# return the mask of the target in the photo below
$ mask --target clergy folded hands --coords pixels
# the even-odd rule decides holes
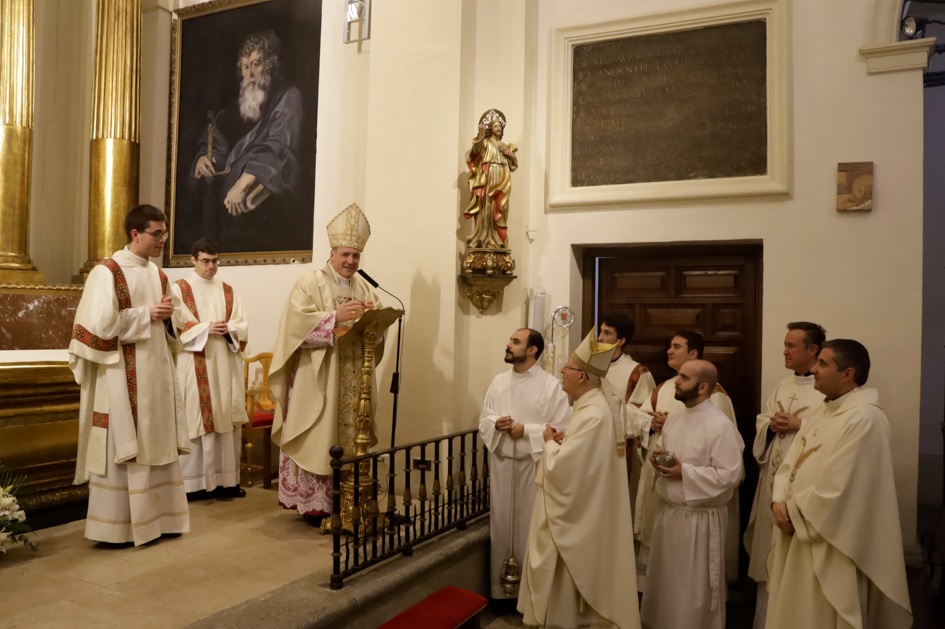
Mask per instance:
[[[769,599],[766,618],[766,629],[802,627],[858,627],[869,628],[908,627],[912,624],[890,443],[890,428],[875,389],[864,389],[870,370],[869,354],[863,344],[846,338],[826,341],[813,368],[814,386],[826,399],[801,426],[774,477],[771,507],[775,526],[773,547],[767,560]]]
[[[180,453],[188,453],[191,447],[172,351],[179,343],[170,321],[175,309],[169,294],[168,279],[149,258],[161,256],[168,232],[164,212],[148,204],[132,208],[123,221],[128,245],[91,269],[76,314],[69,350],[69,365],[80,388],[79,432],[75,483],[89,482],[89,498],[85,537],[107,543],[142,545],[165,534],[180,534],[189,531],[189,514],[178,458]]]
[[[571,417],[571,408],[557,378],[542,369],[538,362],[544,350],[544,341],[539,331],[523,328],[512,333],[506,346],[504,360],[513,367],[495,376],[486,394],[479,420],[479,431],[484,445],[489,450],[490,492],[490,582],[492,599],[513,598],[518,594],[513,577],[509,572],[513,557],[516,567],[521,565],[526,547],[529,523],[536,492],[535,468],[544,448],[543,430],[550,424],[563,431]],[[503,568],[508,573],[503,587]]]
[[[208,497],[208,492],[225,497],[243,497],[246,492],[239,487],[241,435],[240,427],[246,422],[243,350],[248,340],[248,321],[239,296],[230,285],[216,278],[220,260],[216,242],[201,238],[193,244],[191,262],[195,270],[189,277],[179,280],[170,287],[179,306],[175,311],[174,324],[182,344],[182,351],[177,354],[177,374],[184,400],[188,433],[191,440],[191,453],[181,457],[180,463],[185,489],[190,500]]]
[[[761,468],[748,525],[743,537],[745,547],[750,557],[748,576],[758,583],[753,629],[764,629],[767,604],[767,573],[766,562],[771,544],[773,524],[770,507],[774,476],[783,460],[798,431],[822,403],[824,395],[814,389],[814,378],[811,372],[825,339],[825,331],[819,324],[807,322],[792,322],[787,325],[783,352],[784,366],[793,372],[779,382],[768,399],[765,410],[757,416],[753,454]]]
[[[562,388],[574,401],[573,416],[563,441],[558,443],[554,428],[548,425],[543,432],[543,451],[536,476],[537,492],[531,520],[518,606],[526,626],[571,627],[617,627],[621,629],[640,629],[640,620],[637,602],[633,542],[629,527],[630,513],[625,458],[625,429],[622,398],[600,383],[610,364],[614,345],[597,343],[592,330],[562,368]]]

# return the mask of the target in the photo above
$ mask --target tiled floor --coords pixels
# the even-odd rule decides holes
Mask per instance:
[[[243,499],[211,500],[190,503],[191,532],[178,538],[158,540],[145,546],[113,549],[100,548],[83,537],[84,520],[36,532],[39,553],[19,548],[0,556],[0,627],[12,629],[93,627],[100,628],[133,626],[137,629],[182,627],[204,617],[270,591],[313,572],[330,569],[331,536],[321,536],[316,529],[304,523],[298,514],[278,507],[276,491],[252,487]]]

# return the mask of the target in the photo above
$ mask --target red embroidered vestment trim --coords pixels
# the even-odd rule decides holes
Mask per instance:
[[[194,357],[194,364],[200,410],[204,430],[207,434],[215,432],[214,427],[212,404],[206,360],[204,351],[192,352]],[[183,303],[199,322],[199,316],[192,288],[186,280],[181,279],[176,282],[181,290]],[[185,330],[193,327],[194,323],[185,324]]]

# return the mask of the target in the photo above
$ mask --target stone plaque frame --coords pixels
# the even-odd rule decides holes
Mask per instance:
[[[548,153],[549,167],[547,207],[549,211],[647,206],[694,201],[748,198],[787,198],[791,196],[792,170],[792,102],[791,87],[792,55],[789,28],[789,8],[786,0],[747,0],[728,4],[643,16],[626,20],[557,29],[553,34],[549,84]],[[760,20],[766,23],[767,173],[761,175],[575,187],[571,183],[571,139],[574,47],[584,44],[638,36],[685,31],[714,26]]]

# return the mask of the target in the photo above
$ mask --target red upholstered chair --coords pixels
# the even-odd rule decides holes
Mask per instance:
[[[252,474],[254,470],[263,470],[263,488],[270,488],[273,475],[271,459],[272,455],[271,433],[274,415],[274,405],[269,384],[269,373],[272,356],[272,352],[266,352],[244,359],[244,378],[246,389],[246,410],[249,422],[243,425],[242,441],[245,461],[243,467],[247,471],[248,485],[252,486]],[[256,431],[261,431],[263,448],[261,465],[253,462],[253,451],[252,438]],[[258,363],[257,369],[261,374],[261,379],[251,378],[253,363]]]

